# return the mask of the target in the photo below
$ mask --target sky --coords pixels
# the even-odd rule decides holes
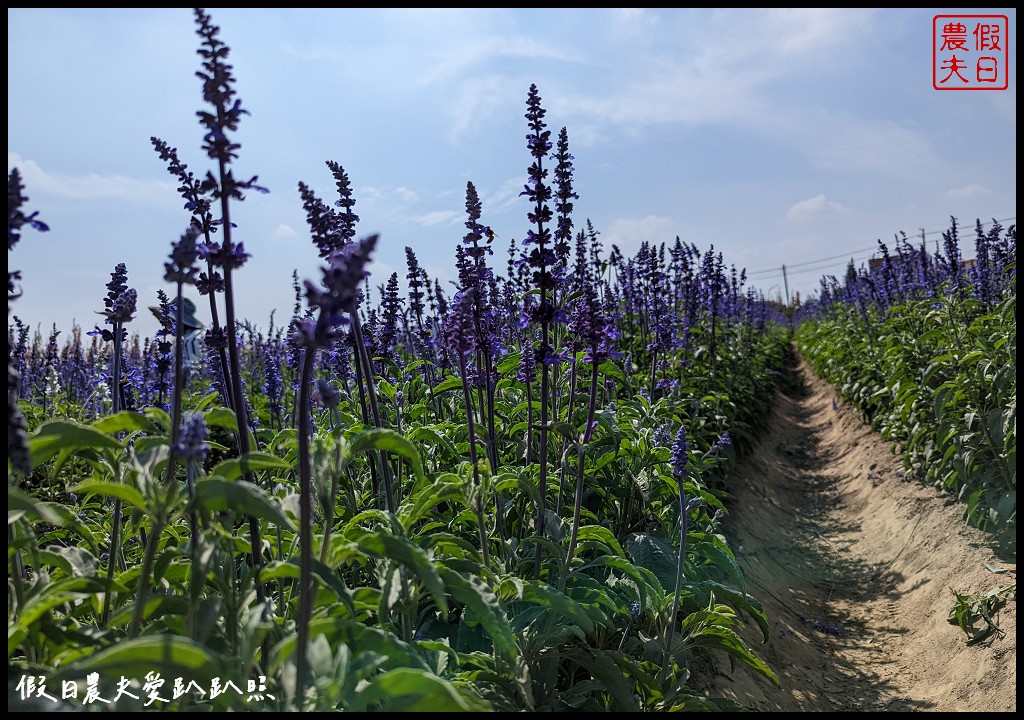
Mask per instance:
[[[352,182],[358,237],[380,233],[371,282],[375,288],[396,271],[404,284],[407,245],[430,275],[452,289],[455,249],[464,235],[466,186],[472,181],[483,203],[482,221],[496,232],[494,267],[503,274],[511,241],[519,247],[529,227],[523,188],[532,159],[526,146],[526,99],[535,83],[553,140],[565,126],[575,166],[575,227],[589,220],[604,242],[631,257],[642,243],[684,242],[718,252],[770,298],[814,294],[824,273],[841,275],[851,258],[859,266],[901,231],[934,245],[956,216],[972,257],[975,221],[1016,223],[1016,14],[1013,8],[941,10],[943,14],[1008,16],[1008,90],[944,91],[933,89],[933,9],[207,9],[212,22],[220,28],[245,114],[233,139],[242,144],[233,171],[270,189],[233,205],[234,237],[253,257],[234,274],[237,313],[260,329],[287,324],[295,303],[292,278],[319,280],[322,263],[310,235],[297,184],[303,182],[329,204],[338,196],[327,161],[340,163]],[[158,325],[144,308],[175,288],[163,280],[163,263],[190,220],[174,180],[150,143],[153,136],[169,143],[198,177],[214,167],[202,150],[199,36],[191,8],[8,8],[8,170],[19,168],[30,210],[51,227],[45,234],[27,228],[9,256],[9,269],[22,271],[22,296],[8,305],[11,313],[43,332],[98,325],[109,275],[122,261],[139,296],[140,314],[129,330],[151,335]],[[194,294],[202,321],[210,319],[207,301]]]

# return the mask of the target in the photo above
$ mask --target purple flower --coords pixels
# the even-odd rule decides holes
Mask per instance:
[[[182,235],[179,241],[172,244],[172,249],[169,260],[165,265],[165,281],[181,284],[196,284],[198,269],[194,266],[199,255],[199,250],[196,243],[197,229],[191,225]]]
[[[360,217],[351,211],[356,202],[352,195],[349,178],[341,165],[333,161],[326,161],[327,165],[335,179],[339,197],[334,204],[342,210],[337,215],[339,223],[339,238],[342,245],[352,241],[355,235],[355,227]]]
[[[354,311],[360,291],[359,285],[368,274],[366,268],[379,237],[375,234],[356,242],[350,243],[332,254],[327,267],[322,268],[323,279],[320,288],[307,279],[304,283],[309,309],[319,308],[320,312],[316,319],[310,317],[293,319],[292,336],[298,344],[314,347],[329,347],[334,339],[337,327],[347,322],[346,314]]]
[[[728,429],[719,436],[713,448],[714,450],[714,454],[718,454],[727,446],[732,444]]]
[[[201,412],[194,412],[186,415],[183,420],[180,440],[176,448],[178,454],[183,460],[194,459],[201,462],[207,455],[211,446],[206,442],[207,432],[205,417]]]
[[[119,263],[111,275],[111,280],[107,283],[108,292],[104,300],[105,310],[100,313],[107,318],[106,322],[110,324],[123,324],[131,321],[135,316],[137,301],[137,291],[127,287],[127,271],[124,263]]]
[[[318,402],[329,410],[333,410],[337,408],[341,398],[341,394],[335,385],[331,382],[322,378],[317,378],[314,393],[314,400]]]
[[[678,432],[674,443],[671,449],[670,461],[673,472],[679,479],[685,479],[688,474],[688,445],[685,427],[681,426]]]
[[[472,315],[473,311],[473,302],[470,294],[459,292],[454,299],[452,312],[448,316],[444,329],[445,339],[451,348],[464,358],[472,354],[476,347],[475,338],[472,327],[473,323]]]

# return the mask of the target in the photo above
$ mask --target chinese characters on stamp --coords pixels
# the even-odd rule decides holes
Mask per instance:
[[[935,15],[933,19],[933,87],[938,90],[1004,90],[1008,88],[1009,57],[1008,52],[1008,17],[1004,15]]]

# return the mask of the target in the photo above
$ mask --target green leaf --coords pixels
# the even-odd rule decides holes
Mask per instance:
[[[31,465],[34,469],[60,452],[67,450],[79,450],[87,448],[96,450],[111,449],[120,449],[121,445],[119,441],[92,427],[71,421],[61,420],[51,420],[42,424],[36,432],[28,440]]]
[[[730,628],[720,625],[702,626],[698,632],[687,635],[687,642],[694,646],[717,649],[724,651],[731,657],[741,661],[771,680],[777,687],[781,687],[781,683],[775,673],[747,646],[739,635]]]
[[[38,500],[9,484],[8,491],[8,525],[14,522],[24,514],[54,525],[62,526],[64,521],[60,513],[49,504]]]
[[[606,360],[598,368],[600,373],[613,378],[619,381],[624,386],[628,385],[625,375],[622,369],[611,360]]]
[[[96,573],[98,565],[97,559],[90,552],[75,546],[65,547],[57,545],[51,545],[39,551],[38,555],[41,561],[61,568],[68,576],[77,577],[89,577]]]
[[[500,592],[502,597],[515,599],[534,604],[553,612],[560,622],[576,624],[586,632],[591,632],[593,628],[593,622],[585,610],[575,601],[553,587],[543,582],[534,580],[503,578],[500,587]]]
[[[294,527],[275,500],[259,487],[244,480],[231,482],[220,477],[214,476],[201,479],[196,483],[196,503],[212,511],[220,511],[231,510],[267,520],[287,529],[294,529]]]
[[[401,434],[393,430],[384,428],[371,428],[361,432],[353,438],[351,445],[351,452],[355,454],[366,451],[375,450],[389,451],[404,457],[410,464],[418,479],[422,479],[424,473],[421,458],[418,451],[413,443]]]
[[[155,595],[146,601],[142,616],[143,619],[151,619],[168,615],[184,616],[188,614],[190,607],[189,601],[178,595]],[[110,627],[120,627],[128,625],[136,611],[133,603],[123,607],[112,615],[108,623]]]
[[[308,636],[312,639],[322,634],[326,639],[332,648],[342,644],[347,645],[354,653],[369,652],[388,657],[389,662],[426,670],[428,666],[425,660],[415,647],[401,641],[394,634],[349,618],[340,619],[327,617],[314,619],[310,623]],[[278,643],[272,651],[268,676],[277,673],[281,667],[296,651],[297,637],[295,633],[291,633]]]
[[[433,394],[436,395],[457,389],[462,390],[462,382],[460,378],[456,376],[449,376],[433,387]]]
[[[395,386],[385,379],[380,379],[378,382],[378,388],[380,393],[387,399],[392,401],[394,400],[397,388]]]
[[[56,673],[54,680],[58,684],[64,680],[80,680],[90,673],[99,673],[101,677],[118,677],[139,678],[147,672],[156,672],[167,678],[181,678],[208,685],[210,680],[223,674],[224,669],[233,666],[227,659],[218,657],[207,648],[187,638],[174,635],[160,634],[119,642],[115,645],[80,661],[66,666]]]
[[[432,452],[431,455],[436,456],[438,448],[443,448],[444,454],[450,457],[457,457],[458,453],[453,443],[445,436],[439,433],[431,427],[425,426],[418,426],[409,431],[408,436],[409,440],[415,442],[421,442],[431,448]]]
[[[714,581],[704,581],[697,586],[709,601],[712,598],[725,602],[737,609],[747,613],[753,618],[762,631],[765,643],[769,640],[770,632],[768,618],[759,601],[754,597],[744,592],[730,588]]]
[[[504,377],[511,371],[518,368],[521,358],[521,354],[518,352],[512,352],[502,358],[498,363],[496,367],[497,372],[500,376]]]
[[[489,705],[481,700],[469,698],[459,693],[455,686],[451,683],[427,671],[413,668],[397,668],[388,671],[379,676],[366,688],[361,691],[360,699],[369,705],[382,704],[381,710],[388,712],[465,712],[490,710]]]
[[[353,616],[357,615],[351,592],[342,578],[328,566],[313,557],[312,562],[313,578],[326,588],[335,594]],[[257,581],[262,582],[284,578],[297,580],[301,578],[299,561],[297,559],[286,561],[273,561],[264,566]]]
[[[588,541],[600,543],[615,556],[625,558],[625,554],[614,535],[608,528],[602,526],[592,525],[586,525],[579,528],[578,535],[578,541],[581,543]]]
[[[237,417],[233,411],[223,407],[217,407],[207,410],[204,414],[205,421],[208,426],[217,426],[222,427],[237,433],[238,429]]]
[[[640,712],[641,708],[637,700],[635,683],[630,680],[612,657],[612,652],[608,651],[598,654],[589,648],[577,647],[565,650],[561,653],[565,658],[571,660],[587,669],[591,676],[601,682],[605,689],[612,697],[611,711],[634,712]]]
[[[263,470],[289,470],[292,466],[288,461],[266,453],[256,452],[251,452],[240,458],[233,458],[222,462],[213,468],[210,475],[218,475],[228,480],[236,480],[248,472]]]
[[[486,631],[493,642],[496,652],[511,662],[517,653],[516,639],[504,610],[495,592],[479,574],[471,573],[464,575],[442,565],[439,571],[452,597],[466,606],[465,621],[470,624],[479,623]]]
[[[123,411],[116,414],[104,417],[92,423],[94,429],[112,436],[122,432],[128,432],[143,431],[149,433],[158,433],[162,430],[147,416],[134,411]]]
[[[140,491],[134,487],[117,483],[92,480],[87,480],[74,488],[76,492],[95,494],[117,498],[137,508],[142,512],[146,512],[147,508],[146,502]]]
[[[419,521],[431,515],[431,511],[438,505],[444,502],[453,501],[465,504],[464,490],[461,479],[452,473],[446,473],[418,491],[401,506],[398,513],[404,527],[408,530]]]
[[[26,601],[24,607],[18,609],[17,623],[24,627],[28,627],[54,607],[81,600],[91,594],[96,594],[103,591],[105,583],[92,578],[67,578],[48,585],[41,591]]]
[[[391,559],[411,569],[431,594],[442,615],[447,616],[448,609],[443,580],[435,567],[430,556],[422,549],[405,538],[378,532],[360,539],[357,544],[360,550],[366,554],[374,557]]]
[[[670,544],[665,536],[653,533],[633,533],[626,542],[626,549],[636,565],[646,568],[652,572],[657,577],[665,593],[674,588],[676,583],[678,550]]]

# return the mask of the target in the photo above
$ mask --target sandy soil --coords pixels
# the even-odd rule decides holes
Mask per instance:
[[[1004,583],[1016,583],[1016,547],[996,552],[990,537],[963,524],[960,506],[926,487],[903,479],[899,459],[882,439],[860,420],[855,411],[836,399],[833,390],[801,362],[794,389],[778,397],[769,431],[755,452],[738,467],[725,529],[745,573],[748,591],[762,602],[770,620],[771,636],[767,644],[753,623],[742,634],[780,677],[781,689],[740,665],[732,671],[724,659],[699,679],[708,695],[724,696],[757,711],[1016,711],[1016,600],[1009,601],[996,618],[1003,633],[975,646],[966,646],[964,631],[946,621],[954,601],[953,591],[980,595]]]

